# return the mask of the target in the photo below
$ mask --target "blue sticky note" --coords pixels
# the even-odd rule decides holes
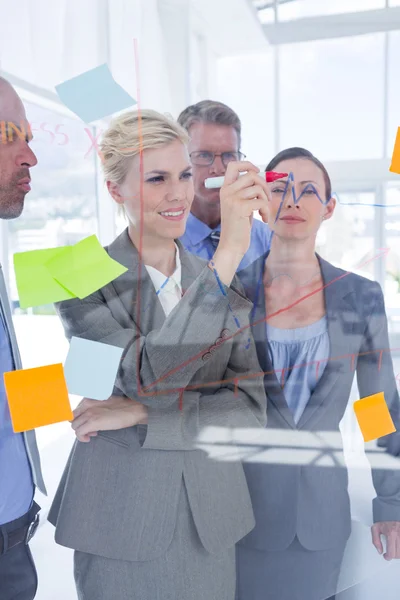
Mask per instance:
[[[130,107],[136,104],[135,100],[114,80],[107,64],[102,65],[64,82],[56,86],[56,90],[59,97],[63,103],[86,123],[88,123],[108,116],[114,113]]]
[[[72,337],[68,354],[65,362],[64,369],[65,377],[69,393],[97,400],[106,400],[112,393],[116,378],[123,349],[114,346],[76,337]]]

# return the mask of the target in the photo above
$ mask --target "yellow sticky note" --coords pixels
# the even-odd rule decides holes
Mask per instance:
[[[359,400],[354,403],[354,409],[365,443],[377,439],[396,431],[395,427],[385,400],[383,391]]]
[[[128,270],[128,269],[116,261],[112,259],[100,243],[96,236],[92,235],[84,239],[73,246],[64,248],[60,253],[53,257],[46,263],[46,267],[53,278],[65,288],[69,290],[79,298],[83,299],[115,279]]]
[[[62,363],[41,367],[4,373],[4,381],[14,433],[26,431],[42,426],[64,421],[73,421],[73,414],[71,409]]]
[[[400,126],[397,131],[397,133],[393,152],[391,165],[389,169],[392,173],[393,172],[397,174],[400,174]]]
[[[52,303],[77,297],[73,293],[64,287],[52,277],[45,265],[50,259],[55,257],[59,253],[63,251],[65,247],[47,249],[30,251],[14,254],[14,265],[19,299],[21,308],[25,308]]]

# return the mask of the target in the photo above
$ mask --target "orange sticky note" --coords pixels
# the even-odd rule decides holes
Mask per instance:
[[[397,131],[397,133],[393,152],[391,165],[389,169],[392,173],[393,172],[397,174],[400,174],[400,126]]]
[[[60,422],[73,420],[73,414],[71,408],[62,363],[41,367],[4,373],[4,381],[14,433],[26,431],[42,426]]]
[[[396,430],[386,403],[383,391],[359,400],[354,403],[354,410],[365,442],[371,441],[389,434],[395,432]]]

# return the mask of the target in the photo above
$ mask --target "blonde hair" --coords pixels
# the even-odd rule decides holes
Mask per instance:
[[[186,145],[189,140],[186,130],[169,116],[157,112],[153,110],[141,110],[139,111],[129,111],[113,119],[102,137],[100,148],[104,175],[106,180],[118,184],[123,183],[128,172],[132,157],[138,155],[142,150],[158,148],[177,140]]]

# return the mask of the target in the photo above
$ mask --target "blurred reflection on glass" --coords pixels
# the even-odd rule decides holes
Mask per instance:
[[[26,112],[34,137],[31,146],[38,158],[38,164],[31,170],[32,190],[26,198],[24,211],[20,219],[8,221],[9,235],[9,270],[11,294],[14,310],[18,305],[18,296],[14,278],[13,253],[73,244],[92,234],[97,234],[96,172],[95,161],[95,150],[91,148],[94,131],[83,123],[31,103],[26,103]],[[55,314],[52,305],[32,309],[33,314]]]

